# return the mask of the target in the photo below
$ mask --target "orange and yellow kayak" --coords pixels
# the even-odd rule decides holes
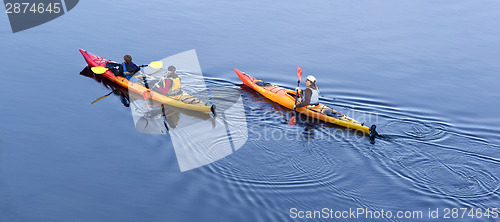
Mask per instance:
[[[293,109],[295,102],[296,91],[277,86],[269,83],[265,83],[261,80],[257,79],[242,72],[237,69],[234,69],[236,73],[244,84],[265,97],[289,109]],[[320,103],[318,106],[310,106],[298,108],[296,110],[297,112],[322,121],[353,129],[358,130],[370,136],[370,127],[367,126],[339,112]]]
[[[174,107],[206,113],[211,113],[215,114],[215,107],[204,102],[199,99],[184,92],[182,94],[174,96],[167,96],[155,91],[150,91],[149,96],[154,100],[158,102],[166,104]],[[131,82],[125,78],[121,76],[115,76],[111,70],[107,70],[102,76],[121,86],[128,90],[143,95],[148,89],[143,84],[139,82],[135,83]],[[78,49],[81,53],[90,67],[106,67],[106,63],[112,61],[96,55],[82,49]]]

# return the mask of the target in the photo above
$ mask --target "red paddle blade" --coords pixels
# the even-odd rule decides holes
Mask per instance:
[[[144,100],[147,100],[150,96],[150,91],[149,90],[145,90],[143,93]]]
[[[297,69],[298,75],[298,79],[300,82],[302,74],[302,70],[301,66],[298,66],[298,71]]]
[[[292,116],[288,123],[289,126],[294,126],[296,122],[295,120],[295,116]]]

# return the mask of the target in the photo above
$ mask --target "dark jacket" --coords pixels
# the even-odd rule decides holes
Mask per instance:
[[[114,74],[116,76],[121,76],[126,77],[126,75],[124,74],[132,75],[141,70],[140,69],[138,66],[131,62],[132,63],[125,63],[120,64],[112,62],[108,62],[107,64],[106,62],[106,68],[110,69]],[[127,73],[124,73],[124,71],[123,64],[127,65],[126,66]]]
[[[130,74],[132,75],[141,70],[140,69],[140,68],[132,62],[128,63],[122,63],[120,67],[120,73],[129,75]],[[124,68],[125,65],[125,70]]]
[[[296,108],[298,108],[306,106],[310,104],[310,99],[312,94],[312,90],[310,88],[306,88],[303,93],[302,102],[296,105]]]

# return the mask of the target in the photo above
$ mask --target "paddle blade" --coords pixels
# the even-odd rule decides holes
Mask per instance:
[[[145,90],[143,93],[144,100],[147,100],[150,96],[150,91],[149,90]]]
[[[298,66],[298,71],[297,69],[298,75],[298,81],[302,80],[301,79],[302,74],[302,70],[301,66]]]
[[[289,126],[294,126],[296,122],[295,117],[296,116],[292,116],[288,123]]]
[[[105,73],[108,69],[104,67],[96,66],[98,67],[91,67],[91,70],[96,74],[101,74]]]
[[[163,62],[161,61],[154,61],[150,63],[149,66],[155,69],[159,69],[163,67]]]
[[[105,98],[113,93],[113,91],[111,92],[106,95],[100,97],[91,103],[92,104],[93,104],[102,99]]]

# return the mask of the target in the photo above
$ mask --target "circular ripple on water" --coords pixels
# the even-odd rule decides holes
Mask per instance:
[[[442,195],[463,198],[479,197],[489,195],[495,192],[499,189],[499,179],[487,171],[478,169],[479,166],[472,167],[461,164],[445,164],[441,162],[430,161],[428,162],[421,162],[412,169],[419,169],[413,171],[415,180],[421,185],[431,192]]]
[[[410,180],[418,187],[435,194],[460,198],[469,198],[485,196],[495,192],[499,190],[500,182],[495,173],[490,170],[495,168],[499,163],[490,160],[474,153],[475,151],[489,149],[487,144],[480,145],[476,144],[471,147],[467,147],[469,142],[463,138],[456,138],[448,133],[435,133],[435,128],[429,127],[425,127],[426,131],[420,130],[418,135],[440,135],[433,137],[427,136],[417,139],[413,136],[401,137],[394,137],[391,142],[392,146],[388,149],[378,149],[381,161],[388,165],[389,169]]]
[[[398,135],[408,138],[419,140],[431,141],[432,140],[440,140],[445,139],[447,135],[447,131],[444,124],[436,122],[426,122],[413,119],[394,119],[390,120],[384,128],[385,129],[396,131]]]
[[[254,187],[261,187],[273,189],[296,189],[311,190],[315,187],[323,185],[328,183],[332,183],[335,172],[332,171],[334,163],[330,160],[324,158],[323,150],[319,149],[313,149],[303,144],[303,141],[296,141],[292,142],[288,140],[277,141],[272,139],[261,139],[256,140],[251,138],[251,133],[247,142],[248,149],[238,151],[229,158],[217,162],[211,165],[211,170],[220,174],[225,179],[241,185],[246,185]],[[291,137],[296,137],[299,132],[292,128],[282,124],[273,127],[273,130],[278,131]]]

